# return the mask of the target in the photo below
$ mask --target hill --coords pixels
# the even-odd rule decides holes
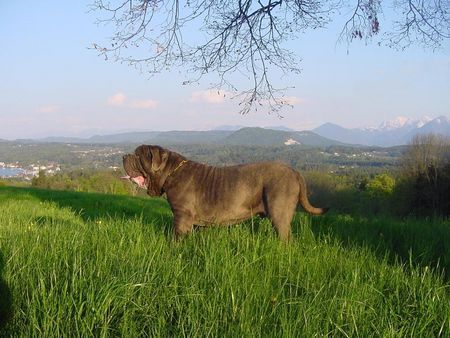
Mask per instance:
[[[231,134],[221,142],[222,144],[233,145],[262,146],[281,146],[298,145],[324,147],[334,145],[343,145],[343,143],[328,139],[310,131],[294,131],[274,130],[254,127],[252,128],[243,128]]]
[[[425,333],[444,337],[450,330],[449,284],[440,274],[434,272],[433,265],[427,258],[441,248],[440,267],[449,268],[447,242],[449,238],[448,224],[425,221],[396,221],[389,219],[372,219],[336,215],[314,218],[298,214],[293,223],[294,238],[288,245],[280,244],[268,222],[258,219],[231,228],[219,227],[195,232],[179,243],[171,243],[170,213],[165,200],[156,199],[7,187],[0,187],[0,281],[1,290],[0,311],[9,322],[0,324],[0,336],[90,336],[116,335],[125,336],[295,336],[300,333],[306,336],[339,335],[354,336],[416,336]]]

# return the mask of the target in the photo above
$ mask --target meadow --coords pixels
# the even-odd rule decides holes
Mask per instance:
[[[430,219],[374,217],[330,213],[322,217],[314,217],[298,212],[293,222],[293,239],[287,245],[279,241],[267,220],[255,219],[236,226],[199,230],[176,244],[171,239],[171,213],[165,200],[136,197],[12,187],[0,187],[0,337],[6,337],[155,336],[277,336],[290,337],[332,336],[355,337],[382,336],[450,336],[450,221],[443,219]]]

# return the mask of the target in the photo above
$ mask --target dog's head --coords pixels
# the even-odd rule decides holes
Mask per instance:
[[[169,151],[166,150],[158,146],[142,145],[137,147],[134,154],[128,154],[123,156],[123,165],[127,175],[121,178],[129,180],[137,184],[140,188],[147,189],[147,193],[152,196],[160,196],[163,192],[162,190],[161,175],[166,165],[169,158]]]

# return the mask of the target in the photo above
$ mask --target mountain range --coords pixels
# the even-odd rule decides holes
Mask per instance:
[[[336,124],[330,123],[326,123],[312,130],[317,134],[327,138],[339,141],[344,143],[355,144],[370,146],[378,146],[385,147],[408,144],[414,135],[432,133],[441,134],[450,138],[450,118],[441,116],[433,119],[425,118],[418,120],[414,120],[403,117],[399,117],[393,120],[381,123],[378,127],[354,128],[345,128]]]
[[[287,128],[279,128],[278,130],[255,127],[244,127],[237,130],[219,130],[197,131],[172,131],[156,132],[152,131],[146,132],[131,132],[107,135],[97,135],[87,138],[59,137],[49,137],[37,140],[16,140],[22,142],[37,142],[46,143],[50,142],[67,143],[88,143],[95,144],[130,143],[141,143],[166,145],[175,144],[206,144],[229,145],[266,146],[288,146],[292,145],[319,146],[343,145],[342,142],[331,140],[325,137],[319,135],[311,131],[294,131]]]
[[[107,135],[95,135],[88,138],[62,137],[51,137],[35,140],[16,140],[24,142],[98,143],[102,144],[123,143],[131,143],[135,144],[142,143],[167,145],[174,144],[211,144],[234,145],[263,146],[285,146],[298,145],[320,147],[325,147],[335,145],[341,145],[378,146],[385,147],[408,144],[413,136],[417,134],[434,133],[440,134],[450,137],[450,119],[443,115],[434,119],[426,118],[415,120],[399,117],[391,121],[383,122],[377,127],[355,128],[347,128],[331,123],[326,123],[310,131],[296,131],[283,126],[266,128],[233,126],[222,126],[213,130],[201,131],[166,131],[162,132],[154,131],[126,132]]]

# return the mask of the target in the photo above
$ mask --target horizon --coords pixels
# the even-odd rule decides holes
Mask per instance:
[[[411,119],[404,116],[400,116],[388,121],[383,121],[376,126],[363,126],[351,128],[332,122],[326,122],[316,127],[309,129],[292,129],[282,124],[270,126],[257,126],[235,125],[221,125],[208,129],[180,129],[158,130],[135,130],[131,129],[104,131],[106,132],[95,132],[94,130],[90,130],[83,131],[79,134],[67,135],[60,134],[39,136],[32,138],[0,139],[1,140],[11,141],[24,140],[42,140],[48,138],[71,138],[83,140],[98,136],[104,136],[125,134],[132,133],[154,133],[177,132],[191,132],[214,131],[236,131],[245,128],[259,128],[286,131],[296,131],[294,132],[309,131],[314,132],[314,129],[316,129],[327,124],[335,125],[349,130],[353,129],[366,130],[372,130],[381,129],[391,122],[394,122],[400,119],[402,120],[407,119],[404,123],[416,123],[425,121],[424,125],[429,122],[440,118],[444,118],[450,121],[450,117],[448,116],[442,115],[434,117],[424,116],[418,119]]]
[[[228,91],[211,90],[207,79],[196,85],[183,86],[184,75],[174,70],[151,78],[126,65],[104,60],[88,48],[95,42],[104,41],[110,31],[108,27],[98,26],[93,22],[101,13],[88,13],[88,6],[92,1],[62,3],[53,0],[43,3],[6,2],[0,5],[0,19],[5,46],[10,46],[7,53],[0,54],[3,77],[0,87],[0,139],[28,139],[59,136],[75,137],[92,133],[103,135],[125,130],[133,131],[210,130],[222,125],[236,125],[265,127],[284,126],[294,130],[311,130],[327,122],[350,128],[377,126],[402,115],[414,120],[426,116],[450,116],[450,43],[446,43],[441,50],[434,52],[417,47],[411,47],[402,52],[361,41],[354,42],[347,48],[336,43],[341,23],[335,22],[326,29],[303,34],[286,46],[301,58],[302,74],[280,78],[283,86],[295,87],[287,92],[287,99],[294,106],[281,111],[283,119],[263,112],[240,115],[237,103],[230,100]]]

